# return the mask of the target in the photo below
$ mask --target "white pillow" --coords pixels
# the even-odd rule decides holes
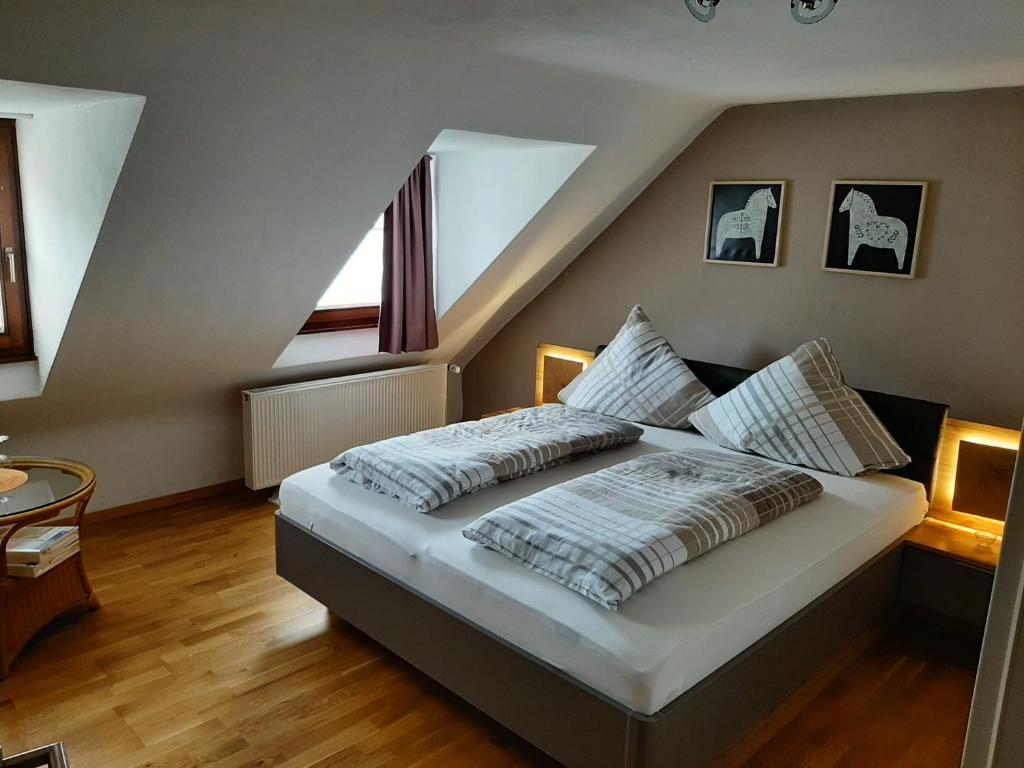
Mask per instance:
[[[732,390],[692,415],[692,424],[705,436],[719,445],[788,463],[848,476],[904,466],[911,461],[858,393],[844,384],[841,371],[827,340],[823,338],[808,343],[756,373]]]
[[[559,399],[568,406],[655,426],[677,428],[689,427],[689,414],[715,399],[713,395],[694,375],[665,339],[654,328],[639,306],[635,306],[612,341],[590,366],[558,394]]]

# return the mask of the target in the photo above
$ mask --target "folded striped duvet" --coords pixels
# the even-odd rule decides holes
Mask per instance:
[[[464,537],[497,551],[613,610],[632,594],[661,575],[818,497],[823,489],[819,482],[805,473],[750,457],[709,450],[694,449],[652,454],[556,485],[494,510],[463,529]]]
[[[643,433],[642,428],[624,420],[560,405],[545,405],[477,421],[460,423],[382,441],[344,451],[330,465],[339,475],[373,490],[396,498],[420,512],[428,513],[459,497],[497,483],[549,468],[581,455],[635,442]]]

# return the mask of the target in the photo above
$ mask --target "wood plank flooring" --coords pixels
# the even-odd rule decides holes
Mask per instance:
[[[89,526],[82,532],[87,566],[103,607],[97,612],[58,623],[25,650],[10,679],[0,683],[0,742],[8,754],[63,739],[75,768],[125,768],[373,766],[553,766],[548,758],[454,697],[355,630],[329,616],[323,607],[274,575],[272,507],[245,493],[231,495]],[[971,693],[975,646],[954,644],[912,624],[873,643],[835,679],[817,682],[812,695],[784,721],[766,725],[721,759],[722,766],[888,766],[957,766]]]
[[[800,706],[794,711],[789,701],[779,708],[779,715],[752,729],[743,740],[716,762],[714,768],[957,768],[960,764],[981,640],[907,617],[860,653],[847,659],[845,668],[820,675],[792,697]]]

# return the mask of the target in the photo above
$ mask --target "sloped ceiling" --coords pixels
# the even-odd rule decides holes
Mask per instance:
[[[442,347],[428,358],[464,361],[561,270],[718,112],[734,103],[973,88],[1024,83],[1024,4],[1009,0],[978,5],[958,0],[844,2],[827,22],[806,28],[791,21],[785,0],[725,0],[713,25],[692,20],[679,0],[418,0],[320,0],[83,2],[79,0],[0,0],[5,43],[0,49],[0,78],[140,94],[148,103],[113,197],[46,390],[39,399],[0,406],[0,425],[15,433],[14,449],[77,454],[118,479],[101,492],[100,506],[240,476],[238,389],[298,375],[270,368],[337,270],[338,252],[350,252],[421,154],[444,127],[594,145],[594,154],[441,321]],[[394,363],[373,357],[301,372],[301,377]]]

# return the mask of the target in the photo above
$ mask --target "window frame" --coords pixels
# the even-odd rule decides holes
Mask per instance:
[[[4,332],[0,334],[0,364],[37,360],[33,345],[23,221],[15,119],[0,117],[0,290],[3,300]],[[7,258],[6,248],[13,248],[13,259]]]
[[[339,331],[346,331],[379,327],[380,305],[366,305],[351,307],[318,309],[313,312],[299,331],[297,335],[303,335]]]

